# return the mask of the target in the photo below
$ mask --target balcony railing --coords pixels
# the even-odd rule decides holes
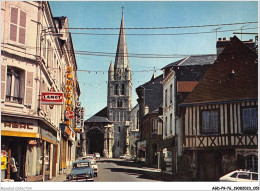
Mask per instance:
[[[23,102],[23,98],[11,96],[6,95],[6,101],[8,102],[12,102],[20,104],[24,103]]]

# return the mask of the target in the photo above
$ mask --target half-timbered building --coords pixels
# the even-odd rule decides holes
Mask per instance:
[[[183,172],[194,180],[211,181],[218,180],[219,177],[233,170],[241,168],[253,171],[257,171],[258,149],[258,87],[258,65],[257,54],[249,48],[235,36],[234,36],[214,63],[209,69],[193,90],[187,97],[181,105],[182,115],[182,126],[184,136],[183,145],[183,160],[186,165]]]

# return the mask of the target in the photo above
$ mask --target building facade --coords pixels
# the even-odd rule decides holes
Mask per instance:
[[[258,171],[258,141],[257,137],[258,127],[258,93],[258,69],[257,54],[249,48],[235,36],[231,40],[220,54],[216,61],[194,89],[182,103],[182,113],[184,117],[184,122],[182,126],[184,133],[183,148],[185,168],[183,168],[183,172],[193,180],[208,181],[214,181],[223,175],[231,171],[238,169],[247,169],[253,171]]]
[[[19,2],[5,1],[1,3],[1,17],[5,22],[1,22],[1,40],[2,44],[1,51],[1,151],[5,151],[7,164],[6,169],[2,169],[2,178],[13,179],[10,167],[10,160],[13,156],[19,165],[19,176],[26,177],[28,181],[43,181],[53,178],[59,173],[61,149],[60,145],[62,141],[61,134],[60,124],[64,122],[64,105],[46,105],[40,100],[42,92],[64,92],[64,76],[66,72],[67,63],[71,63],[71,61],[66,62],[65,51],[60,51],[63,47],[63,42],[57,34],[59,33],[52,15],[48,2]]]

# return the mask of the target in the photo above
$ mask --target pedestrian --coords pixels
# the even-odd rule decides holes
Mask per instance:
[[[18,164],[15,160],[14,156],[12,156],[10,161],[11,173],[12,171],[11,176],[14,180],[14,181],[18,181],[19,179],[18,169],[17,168]]]
[[[166,161],[165,163],[164,156],[161,161],[161,170],[163,180],[165,177],[166,165]]]

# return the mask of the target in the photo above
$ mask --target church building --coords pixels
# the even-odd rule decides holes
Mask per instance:
[[[85,121],[85,126],[87,137],[87,152],[97,152],[103,150],[101,153],[105,156],[108,153],[112,152],[112,157],[118,157],[123,154],[129,154],[128,132],[128,128],[130,124],[130,112],[132,108],[132,73],[129,62],[124,24],[124,16],[122,11],[122,17],[117,48],[117,50],[114,65],[111,60],[108,73],[107,103],[107,107],[102,109],[103,112],[99,112],[93,116],[89,119]],[[94,143],[91,144],[90,129],[93,129],[93,123],[95,126],[95,131],[100,128],[100,132],[105,132],[100,136],[104,136],[104,144],[96,151],[88,147]],[[106,119],[109,124],[109,137],[105,134],[107,126],[102,124]],[[109,154],[106,156],[111,157],[111,155]],[[102,122],[100,120],[102,116]],[[106,152],[109,150],[110,152]]]

